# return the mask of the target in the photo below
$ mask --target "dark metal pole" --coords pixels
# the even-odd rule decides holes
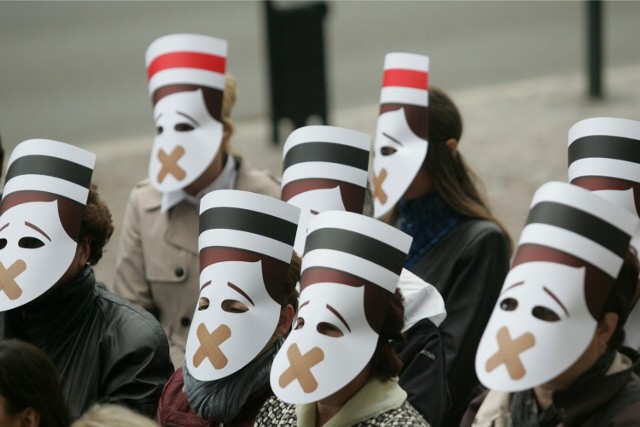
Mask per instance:
[[[587,0],[587,34],[588,46],[587,50],[588,64],[589,96],[592,98],[602,98],[602,53],[603,49],[602,32],[602,13],[603,5],[601,0]]]

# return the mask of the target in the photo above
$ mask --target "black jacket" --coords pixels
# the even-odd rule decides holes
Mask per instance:
[[[440,427],[445,410],[449,408],[450,402],[447,386],[444,349],[439,328],[430,320],[425,318],[415,324],[405,332],[407,341],[403,344],[392,342],[393,346],[404,364],[399,376],[399,384],[407,393],[407,399],[415,409],[421,413],[431,427]]]
[[[497,224],[487,220],[467,219],[462,221],[409,270],[416,275],[436,287],[444,299],[447,317],[439,327],[443,339],[445,352],[448,386],[453,406],[445,417],[444,426],[458,426],[460,421],[479,382],[475,373],[475,354],[481,337],[495,304],[509,268],[509,251],[507,238]]]
[[[107,402],[125,405],[147,416],[154,417],[157,403],[162,391],[163,385],[173,372],[173,366],[170,359],[167,339],[157,320],[144,310],[108,292],[101,285],[97,287],[92,268],[87,266],[73,282],[58,289],[54,287],[35,300],[21,307],[0,314],[0,338],[19,338],[40,347],[51,359],[57,368],[63,382],[63,391],[68,401],[72,417],[77,418],[95,402]]]

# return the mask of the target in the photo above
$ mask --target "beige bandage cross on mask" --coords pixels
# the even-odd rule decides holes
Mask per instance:
[[[510,376],[514,381],[521,378],[527,373],[519,357],[521,353],[535,345],[535,339],[534,335],[528,332],[512,341],[508,328],[503,326],[497,333],[498,351],[487,360],[485,368],[487,372],[490,372],[504,363]]]
[[[16,260],[9,268],[5,269],[4,265],[0,261],[0,291],[4,291],[7,296],[10,300],[14,300],[20,297],[23,291],[14,279],[26,270],[26,263],[22,260]]]
[[[158,158],[162,166],[157,178],[158,182],[162,183],[169,173],[174,176],[176,180],[180,181],[185,178],[186,172],[178,164],[178,162],[185,152],[184,148],[180,146],[176,146],[170,154],[167,154],[164,150],[160,149],[158,153]]]
[[[196,368],[206,359],[209,359],[215,369],[223,369],[229,361],[219,347],[222,343],[231,337],[231,331],[229,327],[223,324],[217,327],[213,332],[209,333],[206,326],[201,322],[196,331],[200,346],[193,356],[193,363]]]
[[[316,390],[318,383],[311,372],[311,368],[321,362],[324,358],[324,354],[319,347],[315,347],[303,355],[301,353],[296,343],[294,343],[287,349],[287,357],[291,366],[280,375],[279,382],[280,387],[284,388],[297,379],[305,393],[310,393]]]
[[[382,186],[388,175],[387,171],[383,168],[378,176],[374,176],[374,200],[375,198],[379,199],[380,203],[384,205],[387,201],[388,197],[384,190],[383,190]]]

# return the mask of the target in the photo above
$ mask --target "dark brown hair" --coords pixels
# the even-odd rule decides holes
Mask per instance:
[[[15,416],[27,408],[31,408],[40,415],[40,427],[67,427],[70,423],[70,414],[64,397],[56,368],[43,351],[31,344],[16,339],[0,340],[0,395],[6,399],[6,412],[11,416]]]
[[[103,255],[105,247],[112,235],[114,229],[111,212],[105,202],[101,199],[97,189],[97,185],[92,183],[82,221],[79,237],[79,241],[88,240],[90,247],[90,255],[88,261],[89,265],[96,265]]]
[[[452,138],[459,142],[463,131],[463,123],[461,115],[457,107],[448,95],[442,90],[436,87],[429,87],[428,125],[428,137],[429,145],[428,154],[422,167],[427,169],[432,179],[437,192],[452,209],[467,217],[485,219],[496,223],[502,230],[506,237],[510,253],[512,249],[512,242],[506,229],[495,217],[477,187],[479,180],[475,174],[467,165],[459,150],[453,155],[445,143]]]

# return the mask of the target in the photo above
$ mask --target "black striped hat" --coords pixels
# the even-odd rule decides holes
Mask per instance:
[[[16,146],[9,160],[3,193],[3,198],[13,193],[27,191],[44,192],[62,196],[84,205],[87,201],[96,157],[93,153],[66,143],[43,139],[31,139],[23,142]]]
[[[318,267],[331,271],[335,271],[359,278],[376,285],[391,293],[395,292],[401,271],[412,240],[410,236],[391,226],[375,219],[359,214],[342,211],[328,211],[319,214],[310,220],[301,270],[301,284],[303,289],[310,284],[305,278],[305,272]],[[314,283],[323,282],[321,276],[315,275]]]
[[[535,194],[530,206],[529,214],[518,244],[519,248],[524,245],[533,244],[549,247],[576,257],[597,268],[613,278],[617,277],[628,249],[631,236],[639,223],[638,218],[623,208],[585,189],[571,184],[559,182],[551,182],[542,186]]]
[[[300,210],[296,207],[274,198],[264,195],[238,190],[217,190],[209,193],[203,197],[200,204],[199,247],[201,253],[207,248],[222,248],[237,249],[264,255],[289,264],[292,254]],[[201,271],[204,267],[201,256]]]
[[[617,118],[600,117],[583,120],[577,123],[569,130],[568,139],[568,160],[569,168],[568,173],[570,182],[582,177],[591,176],[614,178],[633,182],[640,183],[640,121]]]
[[[366,134],[354,130],[330,126],[307,126],[296,130],[289,135],[283,149],[282,200],[287,201],[299,194],[321,188],[327,188],[326,181],[343,183],[353,186],[361,191],[363,197],[366,188],[370,150],[370,137]]]

